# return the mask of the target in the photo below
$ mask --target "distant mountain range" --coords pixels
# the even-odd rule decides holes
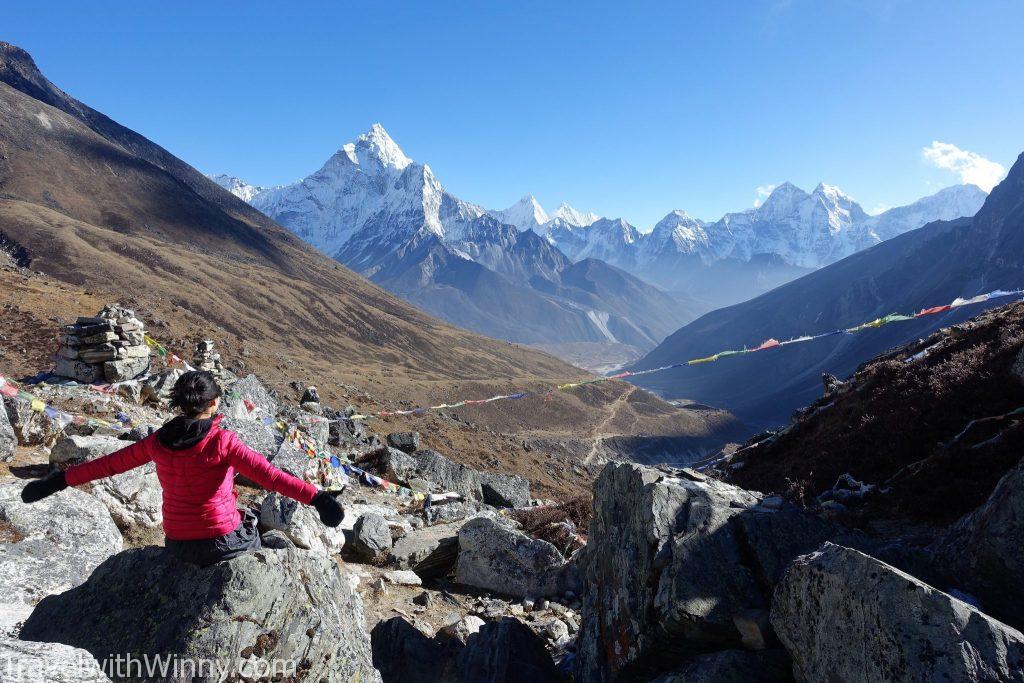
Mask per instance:
[[[217,176],[212,179],[337,260],[425,310],[471,330],[515,342],[542,344],[557,354],[559,344],[595,342],[593,368],[602,366],[601,345],[632,347],[634,360],[700,311],[695,306],[609,264],[586,259],[571,260],[538,233],[506,222],[510,216],[525,220],[523,207],[492,213],[447,193],[429,167],[410,160],[379,124],[353,142],[343,146],[315,173],[295,184],[269,189],[257,188],[231,176]],[[566,205],[556,212],[557,220],[590,220]],[[536,219],[551,220],[538,206]]]
[[[893,312],[911,312],[996,289],[1024,288],[1024,154],[973,217],[936,222],[877,244],[746,302],[706,314],[673,334],[634,367],[642,370],[759,343],[768,338],[781,339],[844,328]],[[671,398],[685,398],[726,408],[751,425],[768,426],[785,422],[793,410],[820,397],[822,372],[846,376],[865,360],[885,350],[916,339],[1009,300],[1001,299],[988,304],[959,308],[943,314],[828,339],[653,375],[638,383]],[[895,212],[925,211],[932,197]],[[875,230],[888,230],[884,214],[874,220]]]
[[[354,142],[342,146],[320,169],[297,183],[266,189],[225,174],[210,178],[335,259],[428,311],[463,327],[511,341],[542,345],[559,355],[559,345],[595,344],[590,369],[604,368],[610,362],[601,352],[602,345],[619,360],[625,344],[637,359],[675,328],[712,309],[745,300],[851,254],[932,221],[974,215],[986,194],[974,185],[953,186],[912,204],[872,216],[837,188],[822,184],[809,194],[786,182],[775,189],[762,205],[707,222],[673,210],[647,234],[622,219],[602,218],[564,204],[550,214],[530,195],[504,210],[489,210],[448,193],[428,167],[409,159],[378,123]]]

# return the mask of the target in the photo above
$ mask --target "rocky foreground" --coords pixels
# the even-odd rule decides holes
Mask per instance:
[[[239,498],[259,517],[264,549],[202,570],[179,562],[161,549],[159,485],[151,465],[25,506],[18,497],[26,477],[100,456],[147,435],[169,417],[164,401],[180,370],[168,369],[97,392],[82,385],[36,385],[32,395],[69,413],[120,418],[131,430],[58,421],[10,396],[0,414],[0,457],[10,475],[0,477],[0,666],[3,681],[210,680],[371,681],[865,681],[872,680],[1024,681],[1024,617],[1020,559],[1024,554],[1024,463],[1010,469],[983,504],[927,544],[911,544],[844,526],[832,515],[733,485],[694,470],[611,462],[594,482],[592,503],[536,501],[522,476],[473,470],[421,445],[416,432],[391,433],[383,440],[307,391],[299,405],[287,405],[253,376],[238,379],[225,372],[224,424],[279,466],[335,492],[347,509],[340,529],[323,528],[312,510],[239,481]]]

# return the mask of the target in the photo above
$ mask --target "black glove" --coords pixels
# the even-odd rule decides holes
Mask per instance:
[[[344,518],[344,509],[332,495],[324,491],[320,491],[312,500],[312,504],[316,509],[323,524],[329,527],[338,527]]]
[[[31,481],[22,489],[21,496],[24,503],[33,503],[53,494],[65,489],[68,485],[63,471],[58,470],[47,475],[43,478]]]

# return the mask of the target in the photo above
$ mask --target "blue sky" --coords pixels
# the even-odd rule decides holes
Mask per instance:
[[[753,205],[761,188],[789,180],[809,190],[821,180],[842,188],[869,209],[905,203],[967,177],[992,177],[987,161],[1008,167],[1024,148],[1024,51],[1019,49],[1024,2],[908,2],[791,0],[787,2],[568,3],[564,2],[306,3],[18,3],[5,8],[2,38],[30,51],[49,78],[80,99],[163,145],[204,172],[229,172],[260,185],[289,182],[313,171],[341,145],[380,121],[410,157],[429,164],[450,192],[488,207],[502,208],[531,192],[551,211],[564,199],[580,209],[629,220],[645,230],[673,208],[706,218]],[[955,146],[921,154],[935,141]]]

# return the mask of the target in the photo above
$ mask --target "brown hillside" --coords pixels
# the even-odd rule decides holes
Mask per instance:
[[[946,525],[985,502],[998,480],[1020,460],[1024,438],[1024,420],[1019,417],[979,423],[958,438],[970,421],[1005,414],[1024,405],[1024,374],[1018,360],[1024,348],[1024,303],[1015,303],[984,313],[960,325],[945,328],[913,344],[897,348],[862,365],[841,391],[813,403],[776,440],[738,454],[725,469],[728,478],[738,485],[762,491],[787,493],[809,501],[831,487],[844,472],[881,490],[862,511],[849,511],[867,523],[896,519],[936,526]],[[928,348],[927,355],[910,363],[905,360]]]

